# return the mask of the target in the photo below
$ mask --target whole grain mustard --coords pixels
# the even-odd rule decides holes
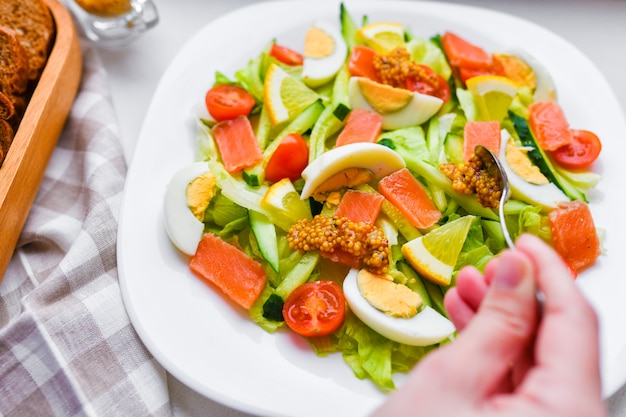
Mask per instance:
[[[100,17],[109,18],[114,18],[126,14],[132,10],[131,0],[75,0],[78,5],[84,10],[89,13]]]

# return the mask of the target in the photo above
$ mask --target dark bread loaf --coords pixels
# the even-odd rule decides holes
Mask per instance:
[[[54,24],[50,10],[43,0],[0,0],[0,167],[3,162],[17,130],[33,90],[36,85],[46,63],[54,35]]]
[[[29,64],[29,79],[36,80],[39,76],[46,62],[54,33],[54,23],[50,11],[43,0],[0,0],[0,26],[13,30],[17,35],[19,40],[26,52]]]

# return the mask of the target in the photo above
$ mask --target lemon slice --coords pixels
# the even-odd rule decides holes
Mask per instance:
[[[302,81],[297,79],[290,75],[277,64],[272,63],[267,71],[264,86],[264,99],[272,124],[275,125],[290,121],[319,98],[317,93],[305,85]]]
[[[358,30],[356,34],[357,39],[378,52],[386,54],[390,52],[397,47],[403,46],[405,45],[404,34],[404,28],[402,24],[398,23],[381,22],[377,22],[365,25]]]
[[[270,218],[276,225],[284,230],[288,230],[291,225],[302,219],[311,219],[312,215],[308,201],[302,200],[288,177],[283,179],[271,185],[266,192],[260,203],[261,207],[267,210],[271,213]]]
[[[505,117],[510,106],[518,90],[518,85],[513,81],[507,77],[490,75],[482,75],[470,78],[466,81],[467,89],[471,92],[477,106],[481,120],[488,121],[500,121]]]
[[[475,216],[468,215],[448,223],[406,243],[402,247],[402,253],[409,263],[424,277],[437,284],[446,286],[450,284],[453,271],[470,228]]]

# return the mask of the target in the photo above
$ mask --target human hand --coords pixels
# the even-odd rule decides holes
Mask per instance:
[[[529,234],[518,237],[515,251],[507,250],[488,264],[484,276],[474,268],[465,268],[457,275],[457,286],[446,294],[445,305],[460,334],[455,342],[432,353],[419,364],[402,387],[391,395],[386,402],[374,413],[374,417],[435,416],[490,416],[601,417],[606,415],[601,394],[601,381],[599,372],[598,327],[595,314],[578,289],[567,268],[553,250],[539,239]],[[545,294],[545,303],[540,311],[535,295],[537,287]]]

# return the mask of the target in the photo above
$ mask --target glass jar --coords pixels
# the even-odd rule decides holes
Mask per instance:
[[[118,47],[128,44],[142,33],[157,24],[158,20],[157,10],[152,0],[66,0],[67,5],[81,25],[87,37],[97,44],[109,47]]]

